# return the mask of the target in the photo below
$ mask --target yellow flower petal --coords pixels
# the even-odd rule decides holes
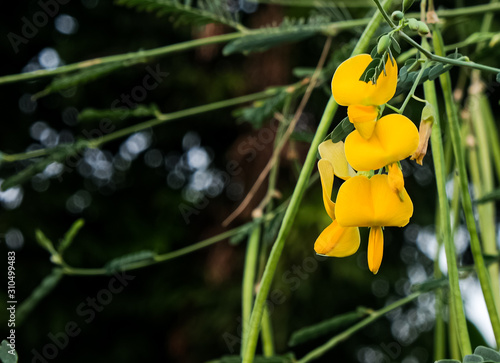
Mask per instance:
[[[347,106],[356,104],[361,105],[381,105],[389,101],[394,95],[397,84],[397,77],[398,71],[396,63],[392,64],[389,59],[386,64],[386,75],[383,71],[379,77],[376,84],[370,82],[364,82],[359,80],[365,69],[372,60],[371,56],[367,54],[362,54],[345,60],[337,69],[332,80],[332,93],[334,98],[339,105]]]
[[[393,190],[395,192],[399,194],[404,188],[404,180],[403,176],[402,171],[397,163],[392,163],[394,164],[389,165],[388,177],[388,181],[390,186]]]
[[[383,232],[381,227],[374,227],[370,229],[367,255],[368,257],[368,265],[370,270],[373,274],[377,274],[381,265],[382,260],[383,256],[383,251],[384,245]]]
[[[418,131],[413,122],[403,115],[395,114],[391,114],[380,118],[377,122],[372,137],[367,140],[356,130],[347,136],[345,144],[345,151],[348,162],[355,169],[359,171],[366,171],[378,169],[394,162],[404,159],[412,154],[417,148],[419,141],[419,136]]]
[[[348,108],[348,116],[351,123],[353,123],[356,129],[364,139],[369,139],[372,135],[375,127],[379,112],[378,108],[374,106],[350,105]]]
[[[322,159],[329,161],[333,167],[334,173],[335,175],[344,180],[345,180],[356,175],[356,173],[348,163],[345,154],[344,145],[345,144],[341,141],[337,143],[333,143],[330,139],[320,144],[318,149]]]
[[[337,221],[333,221],[327,228],[325,228],[316,241],[314,247],[316,253],[333,257],[344,257],[352,255],[358,250],[360,243],[359,229],[356,227],[351,227],[345,228],[338,225]]]
[[[329,161],[325,159],[321,159],[318,163],[318,170],[319,170],[322,187],[323,194],[323,198],[325,209],[330,217],[335,221],[335,203],[331,199],[332,190],[334,178],[334,174],[332,165]]]
[[[407,225],[413,213],[413,204],[408,194],[404,188],[401,192],[402,198],[390,187],[387,175],[376,175],[369,179],[361,174],[344,182],[340,188],[337,197],[336,209],[335,213],[339,225],[346,227],[352,227],[397,226],[401,227]]]

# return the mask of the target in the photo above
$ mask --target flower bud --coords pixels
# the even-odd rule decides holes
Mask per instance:
[[[391,18],[395,21],[398,21],[403,19],[404,17],[404,13],[400,11],[395,11],[391,14]]]
[[[432,127],[434,122],[435,116],[435,111],[433,105],[427,102],[422,111],[421,120],[419,128],[419,143],[416,151],[411,155],[411,160],[415,160],[418,164],[423,165],[423,159],[426,154],[428,146],[428,142],[431,135]]]
[[[417,31],[419,27],[419,21],[417,19],[411,18],[409,18],[407,23],[409,28],[412,30]]]
[[[377,53],[380,54],[384,53],[389,47],[391,43],[390,35],[386,34],[382,36],[381,36],[378,42],[377,47]]]
[[[419,21],[418,28],[417,30],[419,34],[423,36],[429,34],[430,31],[427,25],[423,22]]]

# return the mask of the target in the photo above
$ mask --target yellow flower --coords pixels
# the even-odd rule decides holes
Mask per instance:
[[[417,148],[419,141],[419,134],[417,129],[411,120],[402,115],[396,114],[391,114],[381,118],[377,121],[372,135],[369,139],[365,139],[356,129],[347,136],[345,144],[345,152],[347,160],[352,167],[359,171],[364,171],[375,170],[403,159],[411,155]]]
[[[318,167],[322,185],[324,206],[327,212],[332,219],[332,223],[326,228],[323,231],[317,239],[314,246],[316,253],[333,257],[345,257],[353,254],[359,249],[360,240],[359,229],[356,227],[343,227],[338,224],[335,218],[335,204],[331,199],[334,176],[333,167],[331,163],[325,159],[321,159],[318,163]]]
[[[337,69],[332,80],[332,93],[334,98],[339,105],[348,106],[348,113],[349,119],[364,138],[370,138],[379,113],[378,106],[387,103],[394,95],[396,90],[398,70],[396,62],[393,63],[388,59],[385,66],[385,71],[380,74],[375,85],[371,81],[365,82],[360,80],[361,75],[372,60],[371,56],[367,54],[362,54],[344,61]]]
[[[348,163],[345,154],[345,149],[344,144],[342,141],[335,143],[330,139],[320,144],[318,149],[320,154],[321,158],[329,161],[333,168],[333,171],[336,176],[344,180],[345,180],[356,175],[356,173]]]
[[[382,175],[378,174],[369,179],[363,175],[359,175],[349,179],[340,187],[337,199],[335,213],[339,227],[371,227],[369,240],[368,255],[368,261],[370,270],[375,274],[378,272],[382,259],[383,253],[383,237],[381,227],[390,226],[395,226],[402,227],[408,224],[409,220],[413,213],[413,204],[404,187],[400,193],[403,197],[402,199],[390,185],[388,175]]]

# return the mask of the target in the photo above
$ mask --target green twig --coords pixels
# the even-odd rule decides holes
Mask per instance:
[[[190,253],[209,246],[238,234],[246,232],[250,226],[257,222],[253,221],[204,240],[184,248],[164,254],[155,256],[153,260],[141,261],[124,266],[124,268],[120,271],[127,271],[134,270],[150,266],[170,260]],[[109,271],[104,268],[91,269],[89,268],[77,268],[69,266],[64,266],[62,269],[63,273],[69,275],[108,275]],[[274,218],[275,215],[280,213],[285,208],[289,201],[286,201],[271,213],[265,215],[258,223],[261,223],[270,219]]]
[[[277,88],[271,88],[264,91],[239,97],[216,102],[183,110],[165,114],[159,114],[157,118],[134,125],[117,131],[101,137],[89,140],[88,147],[99,147],[105,143],[128,135],[149,128],[182,118],[192,116],[206,112],[215,110],[261,99],[273,96],[277,93]],[[52,149],[40,149],[38,150],[15,154],[10,154],[0,153],[0,160],[11,162],[43,156],[49,154]],[[297,83],[290,86],[293,87],[301,86]]]
[[[117,62],[123,62],[125,67],[125,62],[142,58],[148,58],[164,56],[174,53],[188,50],[210,44],[222,43],[248,36],[268,33],[270,29],[254,29],[191,40],[180,43],[152,49],[139,51],[92,59],[62,66],[51,70],[40,70],[18,74],[8,75],[0,77],[0,84],[6,84],[20,81],[31,80],[77,71],[93,66]],[[366,25],[370,19],[354,19],[323,24],[317,26],[317,32],[324,32],[329,34],[344,30]],[[290,29],[284,29],[283,32],[290,32]],[[277,26],[275,31],[281,31]]]
[[[44,297],[46,296],[57,286],[64,274],[60,268],[54,268],[50,274],[45,277],[41,282],[33,291],[28,298],[25,299],[17,309],[16,314],[16,324],[21,325],[29,314]]]
[[[414,96],[415,91],[425,70],[428,66],[430,62],[427,60],[422,66],[406,98],[400,108],[396,111],[400,114],[402,114],[403,113],[409,101],[412,97],[414,97],[418,99],[418,97]]]
[[[480,282],[493,329],[497,345],[500,346],[500,320],[492,290],[488,272],[486,268],[475,222],[471,199],[469,194],[467,174],[461,139],[457,112],[452,93],[451,80],[449,73],[440,74],[440,81],[442,88],[445,101],[447,117],[455,159],[458,170],[458,175],[460,187],[462,204],[470,237],[470,243],[478,277]],[[434,48],[437,54],[442,54],[443,50],[443,42],[440,31],[437,27],[433,27],[433,35]],[[466,350],[462,350],[462,355],[469,354]]]
[[[401,29],[398,32],[401,38],[411,45],[415,48],[422,52],[429,60],[452,65],[482,70],[496,73],[500,73],[500,68],[491,67],[470,61],[464,61],[445,57],[444,54],[441,56],[434,54],[420,45],[405,33]],[[373,0],[379,9],[387,23],[391,26],[392,30],[396,28],[396,26],[387,13],[387,12],[382,9],[379,0]]]
[[[411,45],[416,48],[424,54],[429,60],[451,65],[481,70],[496,73],[500,73],[500,68],[492,67],[470,61],[466,61],[455,59],[448,58],[444,56],[437,55],[427,50],[422,47],[410,37],[402,31],[399,31],[399,36]],[[438,29],[435,26],[434,29]]]
[[[132,52],[88,60],[62,66],[52,70],[40,70],[18,74],[8,75],[0,77],[0,84],[4,84],[28,80],[32,80],[66,73],[81,70],[96,65],[117,62],[123,62],[130,60],[147,57],[158,57],[206,45],[226,42],[252,34],[257,34],[264,31],[257,29],[241,32],[237,32],[199,39],[192,40],[176,44],[143,51]],[[456,9],[442,10],[436,11],[439,17],[444,18],[487,13],[489,12],[500,11],[500,3],[492,4],[478,5]],[[369,17],[364,19],[343,21],[325,25],[324,30],[328,32],[366,25],[370,21]],[[419,17],[418,13],[408,13],[407,17]]]
[[[482,92],[473,92],[469,91],[469,114],[475,137],[474,145],[470,148],[471,152],[470,159],[472,181],[475,189],[475,198],[479,199],[491,193],[494,189],[494,181],[490,151],[489,139],[486,126],[485,113],[487,109],[491,109],[486,97]],[[494,255],[498,253],[496,242],[495,205],[493,201],[477,205],[478,218],[483,249],[485,254]],[[493,293],[496,303],[497,311],[500,307],[499,267],[497,262],[488,267]],[[479,74],[474,73],[472,84],[470,90],[475,89],[476,91],[481,89],[481,83],[479,80]]]
[[[287,237],[290,232],[301,201],[305,191],[311,173],[316,161],[317,149],[327,133],[334,115],[338,107],[332,96],[327,104],[306,158],[305,162],[298,181],[291,198],[290,204],[286,211],[278,236],[271,251],[264,273],[251,316],[250,330],[243,359],[243,363],[252,363],[254,358],[264,307],[279,260]],[[379,25],[382,18],[379,12],[376,12],[369,23],[353,51],[353,55],[361,54],[367,49],[369,42]],[[392,0],[386,0],[384,6],[389,6]]]
[[[274,342],[272,324],[268,307],[265,305],[262,321],[262,331],[261,335],[262,339],[262,345],[263,353],[264,357],[271,357],[275,355]]]
[[[389,15],[388,15],[386,11],[382,5],[379,0],[373,0],[375,4],[379,11],[382,15],[386,21],[393,29],[397,27],[396,26]]]
[[[191,116],[235,105],[269,97],[276,94],[277,90],[273,88],[260,92],[235,98],[212,103],[166,114],[159,114],[156,119],[149,120],[117,131],[90,141],[90,147],[98,147],[108,142],[131,134],[140,131],[168,122],[182,118]]]
[[[441,133],[441,123],[438,110],[438,102],[434,82],[432,81],[426,81],[423,86],[426,100],[436,108],[435,116],[431,137],[431,143],[436,179],[438,196],[439,226],[439,239],[443,241],[445,248],[448,270],[448,275],[450,290],[451,313],[458,328],[458,335],[462,350],[463,355],[467,354],[471,354],[471,349],[469,336],[467,328],[467,323],[463,306],[460,288],[455,248],[450,219],[450,213],[448,201],[446,193],[446,176],[444,152]],[[429,44],[423,38],[423,46],[425,47]]]
[[[245,338],[248,333],[248,325],[250,321],[250,317],[254,298],[255,281],[257,257],[258,254],[261,230],[260,225],[257,225],[253,230],[249,237],[245,257],[244,273],[243,277],[242,292],[242,336],[243,336],[241,348],[241,354],[243,354],[244,348]]]
[[[479,154],[479,162],[481,166],[481,171],[480,180],[477,185],[482,184],[482,191],[483,195],[491,193],[494,187],[494,178],[492,170],[492,154],[495,158],[495,152],[498,152],[500,145],[498,138],[498,131],[495,124],[491,121],[492,117],[492,111],[491,106],[484,92],[483,84],[480,79],[480,71],[474,70],[471,75],[472,83],[469,89],[470,99],[470,113],[478,140]],[[495,204],[492,202],[482,204],[477,207],[479,216],[480,227],[482,232],[484,253],[491,255],[499,254],[496,241],[495,210]],[[488,266],[494,299],[496,303],[497,311],[500,311],[500,291],[499,264],[495,263]],[[481,27],[481,31],[485,33],[490,30],[494,14],[491,12],[484,14]],[[483,49],[484,43],[480,43],[477,47],[477,53]],[[498,0],[491,0],[490,4],[498,3]],[[487,132],[493,132],[494,135],[489,136]]]
[[[369,317],[365,318],[360,322],[352,326],[343,332],[330,339],[328,342],[315,349],[302,358],[296,363],[304,363],[309,362],[318,358],[341,342],[347,339],[355,333],[391,311],[400,307],[412,301],[421,295],[423,292],[416,292],[387,306],[379,310],[372,312]]]
[[[232,33],[192,40],[149,50],[140,50],[140,51],[103,57],[79,62],[62,66],[55,69],[47,70],[40,70],[18,74],[4,76],[0,77],[0,84],[6,84],[20,81],[37,79],[71,72],[87,68],[92,66],[118,62],[124,62],[135,59],[141,58],[162,56],[173,53],[187,50],[209,44],[214,44],[233,40],[245,36],[245,33],[236,32]]]

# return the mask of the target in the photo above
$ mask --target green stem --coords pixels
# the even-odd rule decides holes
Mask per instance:
[[[270,89],[253,94],[217,102],[171,113],[158,115],[156,119],[143,122],[117,131],[90,141],[90,147],[98,147],[105,143],[145,129],[151,128],[164,123],[182,118],[191,116],[206,112],[239,104],[271,96],[276,94],[276,89]]]
[[[440,10],[435,11],[440,18],[456,17],[461,16],[468,16],[478,14],[483,14],[491,12],[500,10],[500,4],[496,3],[497,4],[493,4],[488,4],[478,5],[467,7],[462,7],[454,9]],[[418,17],[421,15],[417,13],[409,13],[405,15],[408,17]]]
[[[445,312],[444,305],[444,294],[442,289],[437,289],[435,292],[435,316],[434,339],[434,362],[445,358],[446,350],[445,348],[446,344],[446,333],[444,316]],[[433,266],[434,270],[434,280],[440,280],[444,277],[441,271],[439,262],[440,258],[441,248],[443,245],[443,229],[441,220],[442,216],[438,211],[435,216],[437,243],[436,253],[435,253]],[[427,86],[428,88],[428,95],[432,98],[430,93],[434,90],[434,97],[436,100],[435,90],[429,87],[429,85],[424,84],[424,92]],[[441,136],[440,125],[437,126],[433,125],[433,128],[437,127],[439,129],[434,133],[440,138]],[[436,201],[436,210],[439,211],[439,203]],[[441,152],[443,152],[442,144],[441,146]],[[443,156],[440,161],[444,161]],[[435,122],[439,122],[439,120],[435,120]],[[448,224],[450,223],[448,218]],[[433,82],[431,85],[434,86]]]
[[[414,95],[416,89],[425,70],[429,64],[429,63],[428,59],[423,65],[414,82],[405,100],[401,106],[398,111],[399,115],[403,113],[409,101]]]
[[[255,285],[256,265],[260,239],[261,229],[260,224],[253,229],[253,230],[249,237],[245,258],[242,292],[242,336],[243,336],[241,348],[241,354],[243,354],[244,349],[245,338],[248,333],[248,325],[250,321],[250,317],[253,304],[254,292]]]
[[[491,25],[493,21],[493,16],[494,16],[493,12],[486,12],[483,17],[481,28],[481,32],[485,33],[490,31]],[[495,4],[498,3],[498,0],[491,0],[489,5]],[[478,50],[481,50],[482,46],[482,45],[477,46]]]
[[[442,57],[431,52],[423,47],[401,30],[397,31],[401,37],[408,43],[423,53],[429,60],[436,61],[441,63],[482,70],[496,73],[500,73],[500,68],[491,67],[470,61],[464,61],[455,59],[451,59],[444,56],[444,52]],[[373,0],[379,9],[387,23],[391,26],[392,30],[396,28],[396,26],[388,15],[386,11],[384,11],[379,2],[379,0]]]
[[[264,215],[261,219],[250,222],[240,226],[187,247],[175,251],[153,257],[155,259],[142,262],[132,263],[121,268],[121,271],[127,271],[139,269],[147,267],[176,258],[190,253],[226,239],[238,234],[246,232],[251,225],[257,223],[264,223],[273,219],[277,215],[282,213],[289,203],[291,201],[288,199],[271,212]],[[96,276],[99,275],[109,275],[109,271],[104,268],[76,268],[63,263],[61,267],[62,274],[71,275]],[[319,178],[318,173],[312,176],[307,188],[308,188],[315,184]]]
[[[29,159],[44,156],[48,153],[48,149],[38,149],[36,150],[35,150],[23,153],[16,154],[12,154],[0,153],[0,160],[2,161],[11,162]]]
[[[210,44],[222,43],[248,36],[256,35],[270,32],[266,29],[255,29],[230,33],[209,37],[191,40],[184,42],[148,50],[144,50],[92,59],[62,66],[52,70],[40,70],[24,73],[4,76],[0,77],[0,84],[6,84],[20,81],[37,79],[71,72],[87,68],[92,66],[118,62],[125,62],[141,58],[147,58],[163,56],[173,53],[179,52]],[[366,25],[370,19],[355,19],[330,23],[314,26],[315,30],[329,34],[344,30]],[[290,29],[282,30],[287,33],[291,31]],[[298,29],[303,28],[302,24]],[[275,27],[277,31],[281,30]]]
[[[455,159],[457,165],[461,194],[461,198],[467,226],[470,234],[470,244],[476,267],[476,269],[483,293],[493,329],[497,345],[500,346],[500,319],[497,311],[489,277],[485,264],[475,222],[471,199],[468,188],[467,174],[461,140],[459,123],[452,92],[450,73],[445,73],[439,76],[445,101],[447,117]],[[434,48],[437,54],[443,54],[443,42],[440,31],[437,27],[433,27],[433,35]],[[462,354],[470,354],[462,349]]]
[[[445,53],[443,52],[443,56],[437,55],[430,52],[429,50],[425,49],[402,31],[399,31],[399,35],[407,42],[411,45],[416,48],[424,54],[429,60],[451,65],[464,67],[474,69],[482,70],[495,73],[500,73],[500,68],[492,67],[480,64],[470,61],[465,61],[444,57]],[[438,29],[435,26],[434,29]]]
[[[275,355],[274,342],[272,325],[270,315],[267,305],[265,305],[262,321],[262,334],[261,332],[263,353],[264,357],[271,357]]]
[[[457,326],[458,334],[463,355],[472,353],[470,342],[460,289],[458,271],[455,248],[450,219],[450,213],[448,201],[446,193],[446,174],[441,132],[441,123],[438,108],[438,102],[434,82],[432,81],[426,81],[423,86],[426,100],[436,108],[435,119],[431,133],[431,143],[433,159],[435,171],[438,196],[439,224],[440,239],[442,238],[445,248],[448,270],[448,275],[450,290],[450,298],[452,314],[454,315]],[[427,41],[423,38],[423,45],[427,47]]]
[[[140,50],[140,51],[121,54],[88,60],[66,65],[50,70],[40,70],[24,73],[4,76],[0,78],[0,84],[4,84],[26,80],[32,80],[55,75],[62,74],[90,67],[95,65],[99,65],[117,62],[124,62],[135,59],[149,57],[161,56],[190,49],[209,44],[225,42],[245,36],[247,33],[233,32],[235,33],[224,34],[211,37],[202,38],[148,50]]]
[[[275,351],[274,346],[274,341],[271,317],[270,316],[267,306],[265,306],[261,324],[261,338],[264,356],[273,356]],[[279,168],[280,158],[277,158],[271,169],[269,174],[268,189],[265,197],[269,197],[269,201],[265,207],[266,213],[269,213],[273,208],[273,198],[275,194]],[[268,244],[267,242],[263,237],[261,245],[261,252],[259,257],[258,276],[259,285],[260,283],[265,266],[268,252]],[[273,151],[279,147],[280,141],[288,128],[289,122],[281,122],[275,135],[274,146]],[[289,121],[289,115],[294,94],[290,93],[286,99],[282,111],[283,119]],[[272,221],[264,224],[264,230],[267,231],[271,226]],[[270,235],[270,239],[274,237]],[[250,320],[250,315],[248,317]]]
[[[253,224],[257,221],[253,221],[204,240],[184,248],[164,254],[155,256],[153,260],[142,261],[130,264],[125,266],[121,271],[126,271],[135,270],[167,261],[190,253],[209,246],[240,233],[243,233]],[[104,268],[91,269],[89,268],[76,268],[69,266],[64,266],[62,269],[64,274],[71,275],[106,275],[110,272]],[[265,215],[258,223],[261,223],[271,219],[285,208],[289,201],[286,201],[271,213]]]
[[[46,297],[58,284],[62,278],[63,274],[60,268],[54,268],[51,273],[44,278],[41,282],[23,302],[19,306],[16,311],[16,322],[19,326],[24,322],[26,318],[31,312],[39,303],[42,299]]]
[[[379,0],[373,0],[377,8],[384,18],[387,23],[394,29],[396,26],[382,5]]]
[[[499,181],[500,179],[500,140],[498,132],[489,102],[486,97],[482,97],[481,101],[482,105],[481,106],[486,125],[488,138],[488,144],[490,145],[496,172],[496,175]]]
[[[276,240],[271,251],[263,276],[251,316],[250,331],[243,358],[243,363],[252,363],[254,358],[264,307],[271,285],[284,245],[292,226],[311,174],[313,168],[316,162],[317,148],[326,135],[338,106],[333,97],[330,97],[311,145],[297,183],[291,198],[290,204],[286,211],[283,221]],[[353,51],[353,55],[361,54],[367,49],[369,42],[380,23],[382,15],[376,11]],[[392,0],[386,0],[384,6],[389,6]]]
[[[310,148],[303,168],[296,186],[291,198],[290,204],[285,213],[282,224],[266,265],[257,296],[251,316],[250,331],[247,342],[243,362],[252,362],[255,352],[264,306],[277,265],[283,249],[286,238],[290,231],[300,203],[307,185],[312,170],[315,163],[316,155],[316,150],[326,134],[336,110],[338,106],[332,98],[330,98],[317,131]]]
[[[273,96],[278,92],[276,88],[271,88],[264,91],[243,96],[216,102],[183,110],[165,114],[158,115],[157,118],[134,125],[101,137],[89,140],[89,147],[98,147],[105,143],[128,135],[148,128],[160,125],[167,122],[219,109],[236,105],[261,99]],[[41,149],[17,154],[10,154],[0,153],[0,160],[11,162],[47,155],[50,149]],[[299,82],[290,86],[291,88],[300,87]]]
[[[123,62],[145,57],[157,57],[195,48],[203,45],[220,43],[229,41],[249,35],[256,34],[264,30],[255,29],[244,32],[237,32],[183,42],[178,44],[170,45],[149,50],[126,53],[83,61],[59,67],[53,70],[41,70],[18,74],[4,76],[0,77],[0,84],[4,84],[27,80],[32,80],[62,74],[79,70],[96,65],[105,64],[115,62]],[[500,4],[487,4],[447,10],[437,10],[438,17],[444,18],[468,15],[480,14],[497,11],[500,11]],[[324,26],[324,30],[328,32],[366,25],[370,21],[369,17],[364,19],[343,21],[332,24],[328,24]],[[419,13],[408,13],[407,17],[418,17]]]
[[[453,359],[460,360],[461,362],[463,356],[460,351],[460,346],[457,334],[457,323],[453,309],[449,309],[449,323],[448,327],[449,337],[449,342],[450,358]],[[449,300],[449,305],[452,306],[452,300],[451,302],[452,297],[450,295]]]
[[[341,342],[347,339],[355,333],[391,311],[400,307],[412,301],[422,294],[422,292],[416,292],[387,306],[379,310],[372,312],[369,317],[366,318],[331,339],[326,343],[315,349],[302,358],[296,363],[306,363],[318,358]]]
[[[492,112],[490,103],[484,93],[483,85],[480,79],[480,71],[474,70],[471,75],[472,83],[470,88],[471,116],[478,140],[479,148],[479,160],[481,167],[481,177],[482,191],[483,195],[493,192],[494,186],[494,177],[491,169],[492,163],[490,151],[493,155],[499,147],[498,140],[498,133],[495,126],[491,127],[491,121],[487,120],[492,117]],[[486,254],[494,255],[498,254],[496,241],[495,210],[495,206],[493,202],[488,202],[478,206],[479,220],[483,238],[483,247]],[[494,297],[495,298],[497,311],[500,311],[500,293],[499,264],[497,263],[490,264],[488,268]],[[494,13],[486,13],[483,17],[481,32],[489,32],[493,21]],[[483,49],[484,43],[477,45],[477,53]],[[496,134],[492,137],[488,136],[489,129]],[[497,3],[497,0],[491,0],[490,3]]]
[[[442,289],[438,289],[435,293],[435,318],[434,341],[434,362],[445,358],[445,326],[444,315],[445,311],[444,306],[444,295]],[[436,280],[442,278],[442,275],[439,264],[439,256],[440,248],[442,244],[438,242],[438,246],[434,263],[434,276]]]
[[[471,153],[471,170],[476,169],[474,173],[471,173],[476,193],[475,196],[478,199],[492,192],[494,188],[494,179],[493,175],[485,116],[483,111],[491,107],[484,94],[469,92],[469,108],[471,121],[476,139],[474,147],[474,153]],[[493,201],[477,205],[477,209],[483,249],[485,254],[496,255],[498,252],[496,245],[495,205]],[[500,298],[499,268],[498,263],[491,263],[488,268],[491,282],[491,286],[496,303],[497,311],[500,309]],[[479,74],[476,74],[475,83],[473,78],[473,84],[472,88],[478,89],[477,85],[480,85]],[[484,98],[487,102],[481,102]]]

